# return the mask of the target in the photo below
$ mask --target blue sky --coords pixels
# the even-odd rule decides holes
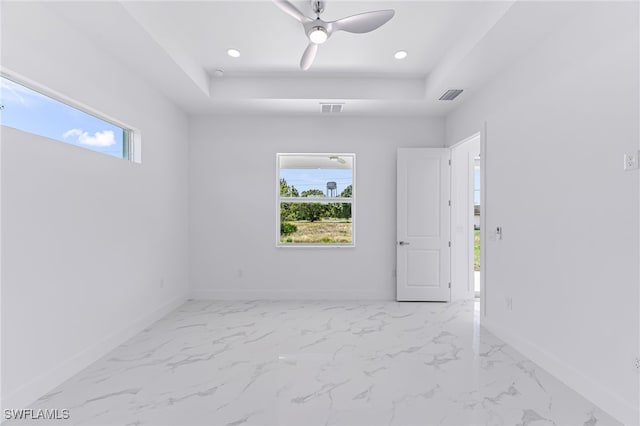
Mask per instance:
[[[123,158],[123,129],[105,121],[50,98],[30,89],[4,78],[0,78],[0,102],[4,107],[0,112],[0,121],[2,125],[11,127],[120,158]]]
[[[337,195],[339,196],[344,189],[353,182],[352,174],[352,170],[348,169],[280,169],[280,179],[284,178],[289,185],[293,185],[299,192],[300,194],[304,191],[312,189],[321,189],[323,193],[327,194],[327,182],[336,182],[337,186]]]

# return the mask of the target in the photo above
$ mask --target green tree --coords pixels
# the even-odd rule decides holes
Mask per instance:
[[[348,203],[342,203],[339,208],[337,217],[344,219],[350,219],[352,214],[352,204]],[[352,185],[349,185],[341,192],[340,197],[345,198],[352,198]]]
[[[340,219],[351,219],[351,203],[329,203],[327,210],[326,217]],[[344,198],[352,198],[352,186],[350,185],[340,193],[339,197]]]
[[[307,220],[311,222],[317,221],[326,216],[328,206],[325,204],[314,202],[297,204],[298,212],[298,218],[301,220]],[[324,192],[318,189],[310,189],[302,192],[301,197],[317,198],[324,198],[325,196]]]
[[[288,184],[284,178],[283,178],[281,179],[280,180],[280,193],[281,197],[299,197],[299,193],[297,189],[292,185],[288,185]]]
[[[294,221],[299,220],[297,211],[298,209],[296,203],[290,203],[282,202],[280,205],[280,214],[281,230],[282,228],[282,224],[287,221]],[[293,186],[288,184],[285,179],[280,179],[280,197],[299,197],[299,193],[297,189]]]
[[[325,195],[323,191],[318,189],[311,189],[309,190],[303,191],[301,196],[304,197],[325,197]]]

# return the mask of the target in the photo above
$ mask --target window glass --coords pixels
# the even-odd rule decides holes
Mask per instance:
[[[278,154],[278,180],[279,184],[278,219],[278,245],[354,245],[354,168],[355,158],[354,154]]]
[[[129,159],[129,149],[131,138],[131,130],[116,125],[31,89],[1,76],[0,81],[0,124],[95,151],[123,159]]]

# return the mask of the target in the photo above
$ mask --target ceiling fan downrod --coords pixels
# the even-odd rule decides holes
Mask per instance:
[[[312,0],[312,9],[313,11],[317,16],[319,19],[319,15],[324,11],[325,2],[323,1],[314,1]]]

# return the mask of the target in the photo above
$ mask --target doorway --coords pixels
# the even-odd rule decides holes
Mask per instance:
[[[481,266],[480,258],[481,236],[482,236],[480,211],[481,195],[481,171],[480,158],[481,142],[480,133],[470,137],[451,147],[452,165],[451,171],[452,177],[452,254],[452,300],[465,299],[472,299],[480,296],[482,283],[480,273]]]
[[[478,156],[474,158],[473,183],[473,217],[474,249],[474,294],[476,298],[480,298],[481,284],[481,234],[481,170],[480,155],[478,151]]]

